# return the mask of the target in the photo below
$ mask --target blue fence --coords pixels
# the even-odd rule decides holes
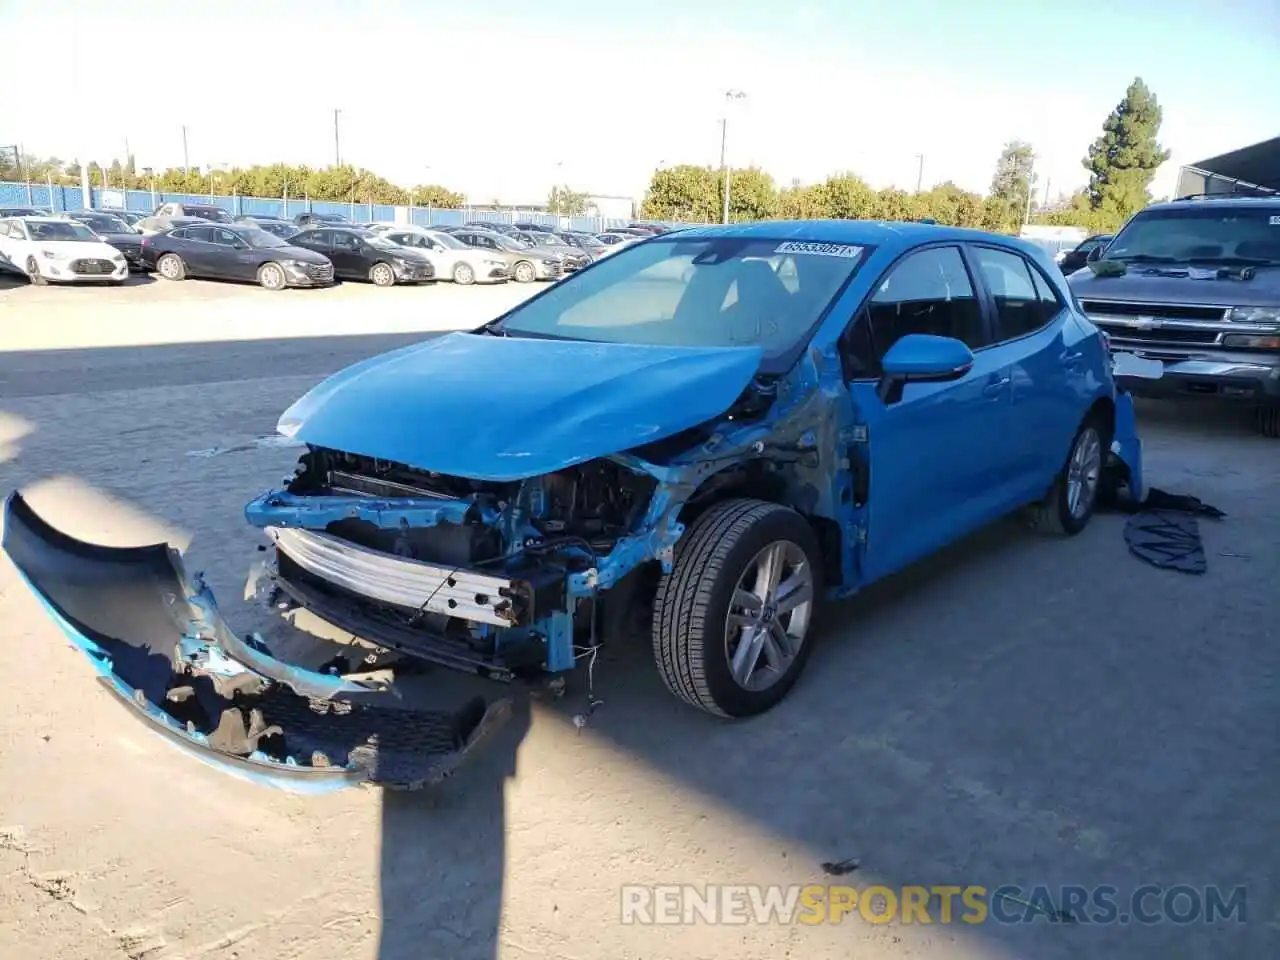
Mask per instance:
[[[216,204],[234,216],[251,215],[291,218],[302,212],[342,214],[357,222],[385,221],[420,225],[460,225],[468,221],[527,222],[566,229],[599,232],[628,223],[626,219],[595,217],[566,217],[534,211],[461,208],[405,207],[377,204],[314,201],[304,198],[231,197],[102,188],[91,188],[87,203],[81,187],[0,181],[0,206],[31,206],[55,212],[95,208],[122,209],[148,215],[165,202]]]

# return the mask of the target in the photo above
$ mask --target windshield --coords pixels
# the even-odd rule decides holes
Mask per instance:
[[[361,234],[364,240],[371,246],[381,249],[401,249],[399,244],[395,243],[384,236],[375,234]]]
[[[501,234],[493,234],[493,237],[499,249],[510,251],[517,251],[529,249],[530,246],[512,237]]]
[[[184,211],[198,218],[220,223],[232,223],[233,219],[230,214],[220,208],[210,207],[185,207]]]
[[[1138,214],[1112,241],[1105,254],[1106,259],[1177,263],[1234,261],[1280,263],[1280,207],[1269,205],[1257,209],[1213,207],[1212,200],[1201,206],[1190,200],[1186,208],[1155,210]]]
[[[253,228],[238,230],[239,235],[253,248],[266,249],[289,246],[281,238],[264,229]]]
[[[313,219],[328,223],[349,223],[348,218],[342,215],[330,214],[312,214]]]
[[[535,245],[562,245],[562,241],[553,235],[539,232],[531,232],[530,235]]]
[[[94,216],[77,216],[73,218],[77,221],[86,224],[95,231],[101,233],[130,233],[135,232],[125,222],[113,216],[101,215]]]
[[[807,335],[865,257],[865,246],[726,237],[683,241],[654,241],[601,260],[591,269],[515,308],[498,325],[503,333],[613,343],[694,347],[759,345],[770,360],[785,355]]]
[[[430,239],[447,249],[470,249],[468,246],[447,233],[441,233],[431,232],[426,234]]]
[[[27,221],[26,224],[32,240],[41,241],[95,241],[99,239],[95,233],[83,224],[76,221],[69,220],[60,222]]]

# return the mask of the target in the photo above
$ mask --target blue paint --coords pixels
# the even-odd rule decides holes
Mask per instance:
[[[330,524],[345,519],[360,519],[382,528],[428,527],[443,523],[462,523],[471,505],[469,501],[438,499],[427,500],[402,498],[386,499],[334,496],[321,499],[294,495],[284,491],[269,491],[249,502],[244,511],[249,524],[261,528],[272,526],[322,530]],[[493,522],[497,513],[481,518],[486,522]]]
[[[932,379],[964,372],[973,366],[974,358],[972,352],[963,342],[952,338],[920,334],[911,334],[901,338],[887,351],[881,362],[884,373],[907,379]]]
[[[691,348],[606,344],[454,333],[356,365],[329,378],[296,402],[281,418],[282,430],[306,443],[481,480],[510,481],[536,476],[678,433],[721,413],[744,391],[757,369],[762,354],[758,347]]]

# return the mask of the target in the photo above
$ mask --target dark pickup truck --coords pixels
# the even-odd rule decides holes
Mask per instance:
[[[1070,274],[1069,285],[1090,318],[1110,336],[1112,349],[1163,363],[1161,378],[1122,384],[1136,395],[1164,397],[1199,397],[1247,402],[1256,407],[1260,432],[1270,437],[1280,437],[1280,195],[1272,197],[1193,197],[1152,205],[1132,217],[1109,244],[1089,255],[1087,269]]]

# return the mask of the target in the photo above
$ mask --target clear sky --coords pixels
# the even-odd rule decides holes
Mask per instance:
[[[925,185],[949,179],[969,189],[985,190],[1003,142],[1021,137],[1036,148],[1040,190],[1070,190],[1087,178],[1079,160],[1134,76],[1143,76],[1165,108],[1161,139],[1174,153],[1155,184],[1157,195],[1172,190],[1177,166],[1280,134],[1280,1],[1268,0],[1117,0],[1094,4],[1046,0],[736,0],[533,0],[527,3],[480,0],[249,0],[132,4],[63,0],[0,0],[1,142],[19,141],[29,153],[109,162],[129,145],[140,167],[182,165],[185,124],[191,165],[246,165],[280,160],[321,166],[334,161],[334,109],[340,109],[341,157],[405,184],[437,181],[481,202],[543,199],[553,181],[598,194],[639,196],[654,167],[682,162],[718,164],[726,89],[748,94],[731,106],[727,143],[731,163],[761,165],[783,184],[849,168],[878,186],[914,187],[922,153]]]

